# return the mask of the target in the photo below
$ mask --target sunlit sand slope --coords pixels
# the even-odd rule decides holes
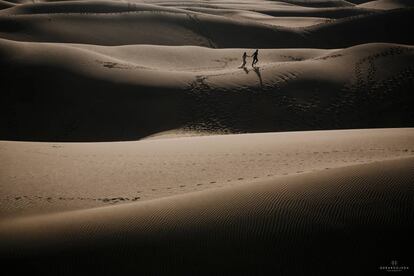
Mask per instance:
[[[114,143],[42,143],[0,142],[0,216],[6,218],[56,212],[143,201],[175,195],[260,181],[265,181],[288,175],[298,175],[341,167],[410,157],[414,156],[414,129],[379,129],[368,130],[321,131],[193,137]]]

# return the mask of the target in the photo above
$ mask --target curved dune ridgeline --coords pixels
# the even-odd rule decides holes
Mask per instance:
[[[339,19],[329,22],[298,29],[285,26],[277,26],[267,23],[266,16],[275,17],[332,17],[315,8],[307,8],[307,14],[297,14],[289,12],[282,14],[277,9],[275,13],[267,11],[260,17],[226,16],[226,12],[221,15],[190,11],[183,8],[163,7],[144,4],[134,4],[115,2],[64,2],[18,6],[0,11],[0,38],[24,41],[45,42],[80,43],[104,45],[146,44],[167,45],[191,45],[218,48],[321,48],[342,48],[364,43],[381,42],[412,44],[413,40],[407,28],[414,11],[410,8],[385,11],[364,9],[359,13],[348,14]],[[326,11],[331,13],[331,7]]]
[[[0,120],[3,127],[0,132],[1,139],[49,141],[106,141],[139,139],[159,132],[173,130],[211,132],[261,132],[297,130],[385,127],[400,127],[413,125],[412,105],[413,67],[414,49],[410,46],[391,44],[368,44],[345,49],[329,50],[295,49],[262,50],[260,68],[238,69],[242,49],[226,49],[216,50],[198,47],[170,47],[137,45],[117,47],[108,47],[74,44],[47,44],[12,42],[2,39],[0,46],[2,60],[3,76],[9,81],[1,83],[1,92],[3,99]]]

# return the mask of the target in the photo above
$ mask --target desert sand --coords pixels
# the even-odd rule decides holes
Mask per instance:
[[[413,97],[409,90],[414,81],[412,64],[414,59],[414,50],[412,46],[384,43],[370,43],[343,49],[265,49],[261,51],[260,67],[239,69],[243,49],[212,49],[193,46],[159,46],[139,45],[109,47],[74,44],[19,42],[0,40],[0,49],[4,62],[9,69],[4,74],[9,81],[1,84],[5,100],[2,105],[0,121],[7,127],[1,130],[0,138],[14,140],[59,141],[113,141],[137,139],[165,131],[230,133],[301,130],[382,127],[402,127],[412,125],[414,116],[412,108]],[[26,88],[28,82],[33,85]]]
[[[218,1],[174,0],[88,1],[0,0],[0,259],[3,270],[36,275],[176,275],[375,275],[395,261],[412,271],[414,264],[408,253],[413,231],[414,137],[414,40],[410,27],[414,12],[414,2],[406,0],[232,0]],[[241,67],[243,53],[251,54],[259,48],[259,63],[253,67],[249,56],[245,67]]]
[[[346,166],[351,166],[384,161],[391,159],[405,159],[414,155],[414,129],[376,129],[369,130],[314,131],[298,132],[226,135],[146,140],[136,142],[86,143],[53,143],[9,142],[5,141],[0,143],[1,161],[1,171],[0,175],[2,208],[0,216],[9,219],[15,217],[111,205],[120,203],[151,200],[169,196],[247,183],[268,180],[287,175],[303,174]],[[30,192],[26,191],[30,185]]]
[[[390,251],[402,254],[409,245],[405,241],[412,223],[412,196],[414,149],[414,129],[378,129],[369,130],[320,131],[195,137],[112,143],[56,143],[4,142],[0,144],[1,156],[2,210],[0,227],[1,253],[8,267],[18,267],[18,262],[30,260],[25,266],[14,270],[66,274],[82,268],[82,273],[127,273],[138,270],[143,274],[177,273],[215,274],[219,268],[221,273],[263,273],[268,269],[286,274],[304,273],[312,268],[317,274],[336,270],[338,265],[354,260],[353,266],[343,268],[338,274],[352,274],[356,266],[361,266],[364,272],[377,272],[377,262]],[[323,268],[312,266],[321,262],[326,263]]]

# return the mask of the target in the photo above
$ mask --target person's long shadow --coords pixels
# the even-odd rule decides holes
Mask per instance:
[[[252,67],[254,71],[258,77],[260,82],[260,86],[263,87],[263,84],[261,75],[260,71],[260,67],[252,66],[254,67]]]

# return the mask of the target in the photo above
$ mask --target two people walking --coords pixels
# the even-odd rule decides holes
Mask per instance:
[[[243,53],[242,58],[242,65],[238,68],[244,68],[246,64],[246,59],[247,57],[251,57],[253,58],[252,63],[252,67],[253,67],[257,64],[259,60],[258,59],[258,49],[256,49],[254,53],[250,56],[245,52]]]

